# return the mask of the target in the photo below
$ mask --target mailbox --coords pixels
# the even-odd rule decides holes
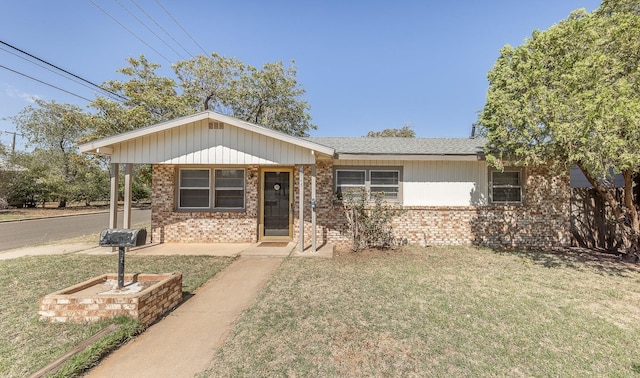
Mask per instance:
[[[146,245],[146,238],[147,234],[146,229],[106,229],[101,232],[100,236],[99,245],[103,247],[131,247]]]
[[[125,248],[139,246],[146,244],[146,229],[105,229],[100,233],[99,245],[103,247],[118,247],[119,251],[118,268],[118,288],[122,289],[124,283]]]

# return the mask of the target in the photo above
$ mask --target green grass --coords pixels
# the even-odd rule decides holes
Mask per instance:
[[[104,322],[92,324],[55,324],[45,323],[38,320],[38,299],[45,295],[104,273],[117,271],[118,255],[105,256],[69,255],[27,257],[11,260],[0,261],[0,377],[17,377],[28,376],[72,349],[83,341],[108,326],[112,322]],[[151,273],[179,272],[183,273],[183,292],[192,292],[230,263],[233,259],[207,256],[170,256],[162,257],[140,256],[127,256],[125,264],[125,271]],[[129,324],[113,336],[119,340],[126,340],[130,333],[135,331],[135,325]],[[80,365],[94,361],[94,355],[102,352],[93,350],[81,361],[72,361],[72,365]],[[105,346],[97,348],[113,348],[113,340],[100,340]]]
[[[253,306],[243,313],[224,346],[215,354],[210,369],[203,376],[587,376],[631,376],[640,374],[640,272],[637,266],[591,258],[587,255],[540,252],[500,252],[471,248],[413,248],[397,252],[342,256],[332,259],[288,259],[276,273]]]

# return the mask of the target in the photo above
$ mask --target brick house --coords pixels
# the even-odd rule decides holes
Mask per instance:
[[[81,152],[111,156],[111,204],[116,202],[119,166],[125,163],[125,228],[130,226],[131,188],[131,168],[133,164],[153,164],[151,233],[153,242],[251,242],[273,240],[298,241],[299,247],[326,243],[347,244],[349,237],[341,205],[335,201],[335,195],[349,188],[364,188],[370,191],[383,191],[387,200],[405,210],[393,222],[395,235],[411,244],[430,245],[458,245],[465,244],[542,247],[566,246],[570,244],[569,221],[570,190],[569,177],[550,176],[546,168],[507,167],[503,172],[489,168],[482,153],[484,140],[471,138],[298,138],[210,111],[206,111],[80,145]],[[116,209],[112,205],[110,227],[116,227]]]

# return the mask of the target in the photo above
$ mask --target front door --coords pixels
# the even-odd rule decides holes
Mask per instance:
[[[261,239],[278,238],[283,239],[285,238],[290,239],[292,236],[291,232],[292,228],[292,179],[293,169],[264,169],[262,172],[262,189],[261,234]]]

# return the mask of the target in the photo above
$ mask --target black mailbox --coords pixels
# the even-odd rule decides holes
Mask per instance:
[[[100,236],[99,245],[103,247],[131,247],[140,246],[146,244],[146,240],[147,234],[146,229],[106,229],[101,232]]]
[[[118,247],[119,251],[118,268],[118,288],[122,288],[124,285],[124,274],[125,252],[125,247],[132,247],[144,245],[146,242],[146,229],[106,229],[101,232],[100,236],[99,245],[103,247]]]

